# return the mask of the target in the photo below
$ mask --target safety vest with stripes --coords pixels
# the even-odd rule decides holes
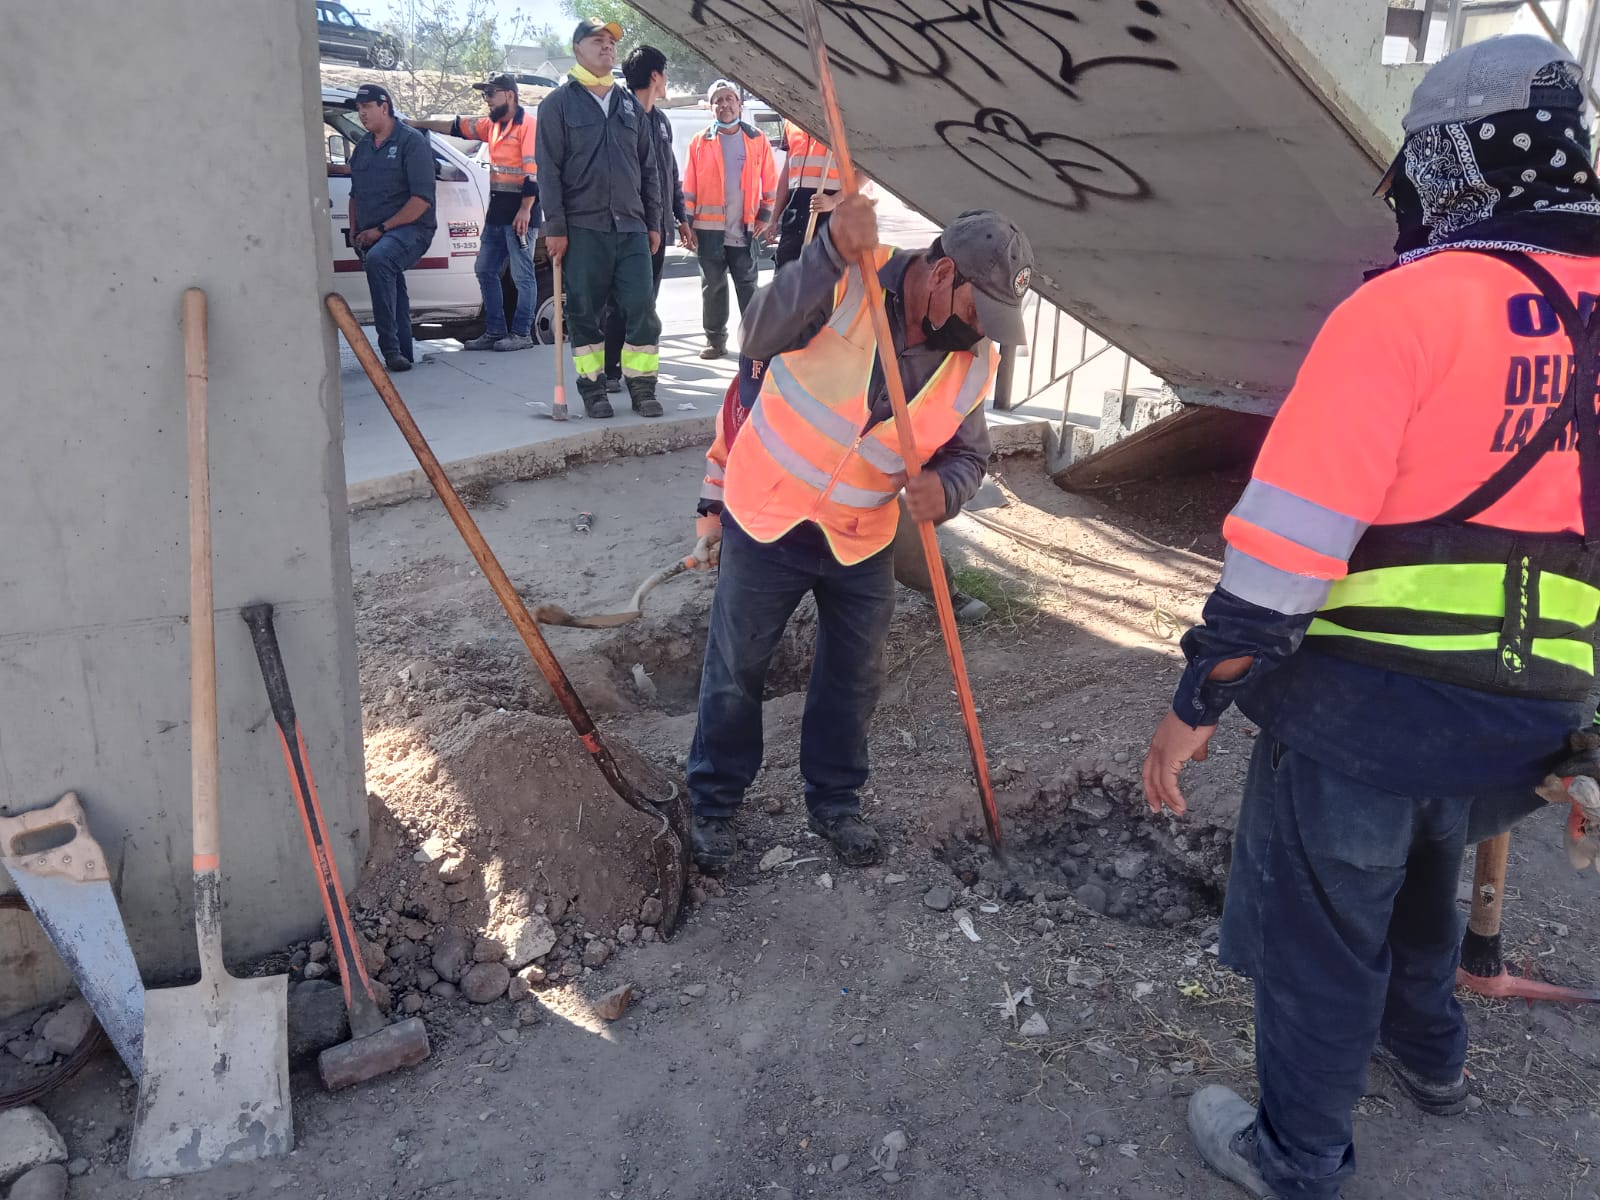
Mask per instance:
[[[728,222],[723,154],[717,125],[712,125],[692,139],[682,182],[685,209],[688,223],[697,228],[726,229]],[[776,196],[776,168],[771,146],[766,137],[752,125],[741,124],[746,150],[741,174],[742,210],[738,217],[747,228],[772,219]]]
[[[786,165],[791,190],[807,189],[834,192],[840,190],[841,184],[837,166],[827,146],[792,122],[785,121]]]
[[[869,391],[877,351],[860,273],[852,269],[836,288],[834,313],[809,344],[769,361],[759,396],[727,454],[725,473],[719,483],[724,505],[745,532],[760,542],[773,543],[805,520],[821,527],[834,557],[845,566],[859,563],[891,544],[898,524],[897,485],[890,477],[905,470],[893,417],[867,429],[871,417]],[[984,339],[976,353],[951,352],[908,406],[918,458],[924,464],[988,396],[999,362],[992,343]],[[891,251],[881,247],[875,258],[881,269]]]
[[[1396,303],[1355,306],[1335,314],[1310,356],[1262,452],[1251,482],[1224,526],[1229,546],[1221,586],[1237,597],[1286,613],[1313,613],[1306,644],[1332,655],[1486,692],[1556,700],[1583,699],[1594,686],[1594,638],[1600,601],[1600,515],[1599,316],[1586,325],[1568,292],[1543,264],[1549,262],[1580,290],[1583,316],[1599,313],[1600,259],[1535,259],[1520,252],[1480,250],[1436,254],[1375,279]],[[1365,323],[1369,363],[1354,358]],[[1395,381],[1416,398],[1405,401],[1387,381]],[[1387,316],[1399,332],[1375,328]]]
[[[523,193],[525,179],[537,177],[535,150],[537,121],[519,105],[512,117],[501,125],[486,117],[473,119],[457,118],[457,129],[452,131],[454,136],[473,139],[488,144],[490,157],[490,190]]]

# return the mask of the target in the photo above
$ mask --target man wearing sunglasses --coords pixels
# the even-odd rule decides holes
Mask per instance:
[[[510,74],[502,74],[472,86],[483,95],[489,116],[475,119],[461,116],[410,121],[411,126],[486,143],[490,153],[490,199],[481,232],[475,270],[484,301],[485,328],[482,335],[464,343],[466,350],[516,351],[535,345],[531,329],[538,297],[532,244],[538,222],[535,146],[535,118],[519,104],[516,81]],[[508,330],[500,277],[508,262],[517,293],[517,306]]]

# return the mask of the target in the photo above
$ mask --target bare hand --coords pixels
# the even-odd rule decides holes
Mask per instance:
[[[890,477],[892,483],[904,489],[907,511],[915,522],[934,522],[944,520],[948,510],[947,499],[941,478],[936,472],[924,470],[916,478],[909,478],[902,472]]]
[[[375,244],[383,235],[374,227],[357,232],[352,243],[359,249],[366,249]]]
[[[514,217],[512,224],[514,234],[519,237],[525,236],[530,228],[531,220],[531,212],[519,210]]]
[[[548,256],[554,262],[563,259],[567,251],[569,238],[562,236],[547,235],[544,240]]]
[[[679,223],[678,230],[679,236],[683,245],[692,252],[697,250],[697,239],[693,227],[686,222]]]
[[[842,193],[834,192],[826,193],[818,192],[813,195],[810,202],[810,211],[819,214],[824,214],[830,212],[838,206],[842,197]]]
[[[659,252],[662,240],[662,234],[657,230],[653,230],[648,233],[648,240],[650,251],[652,256]]]
[[[1187,805],[1177,783],[1180,770],[1189,761],[1202,762],[1208,757],[1208,743],[1217,730],[1215,725],[1190,727],[1169,710],[1155,732],[1142,765],[1142,777],[1147,803],[1152,811],[1158,813],[1164,807],[1179,815],[1186,813]]]
[[[874,201],[857,195],[841,201],[834,210],[828,228],[835,248],[845,259],[853,259],[877,249],[879,242]]]
[[[686,562],[691,570],[704,570],[719,566],[720,556],[721,529],[719,528],[698,538],[694,548]]]

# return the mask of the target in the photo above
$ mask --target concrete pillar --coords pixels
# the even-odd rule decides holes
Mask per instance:
[[[0,293],[0,515],[0,811],[15,814],[77,790],[111,862],[135,952],[149,982],[169,980],[192,962],[184,375],[179,318],[181,291],[196,284],[210,293],[211,471],[215,549],[226,946],[230,959],[244,959],[312,931],[321,914],[275,731],[239,606],[272,600],[310,756],[348,885],[365,852],[366,824],[336,345],[319,298],[333,285],[312,4],[251,0],[215,7],[174,0],[115,5],[65,0],[12,8],[0,23],[0,110],[8,114],[6,209],[0,240],[8,284]],[[27,939],[0,931],[0,950]]]

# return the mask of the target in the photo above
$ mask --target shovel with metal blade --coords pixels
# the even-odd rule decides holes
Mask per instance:
[[[129,1155],[129,1178],[166,1177],[288,1153],[293,1143],[287,1055],[287,976],[239,980],[227,973],[222,954],[218,737],[206,408],[205,293],[189,288],[183,304],[188,410],[192,778],[194,904],[201,973],[199,984],[146,991],[143,1067]]]
[[[642,616],[642,600],[655,587],[694,566],[695,561],[691,556],[646,578],[634,592],[627,609],[613,613],[575,616],[559,605],[540,605],[533,610],[534,619],[541,624],[589,629],[618,627],[633,622]]]
[[[70,791],[51,807],[0,819],[0,859],[71,974],[76,985],[135,1079],[141,1074],[144,1019],[144,990],[112,889],[103,851],[88,831],[78,795]]]

